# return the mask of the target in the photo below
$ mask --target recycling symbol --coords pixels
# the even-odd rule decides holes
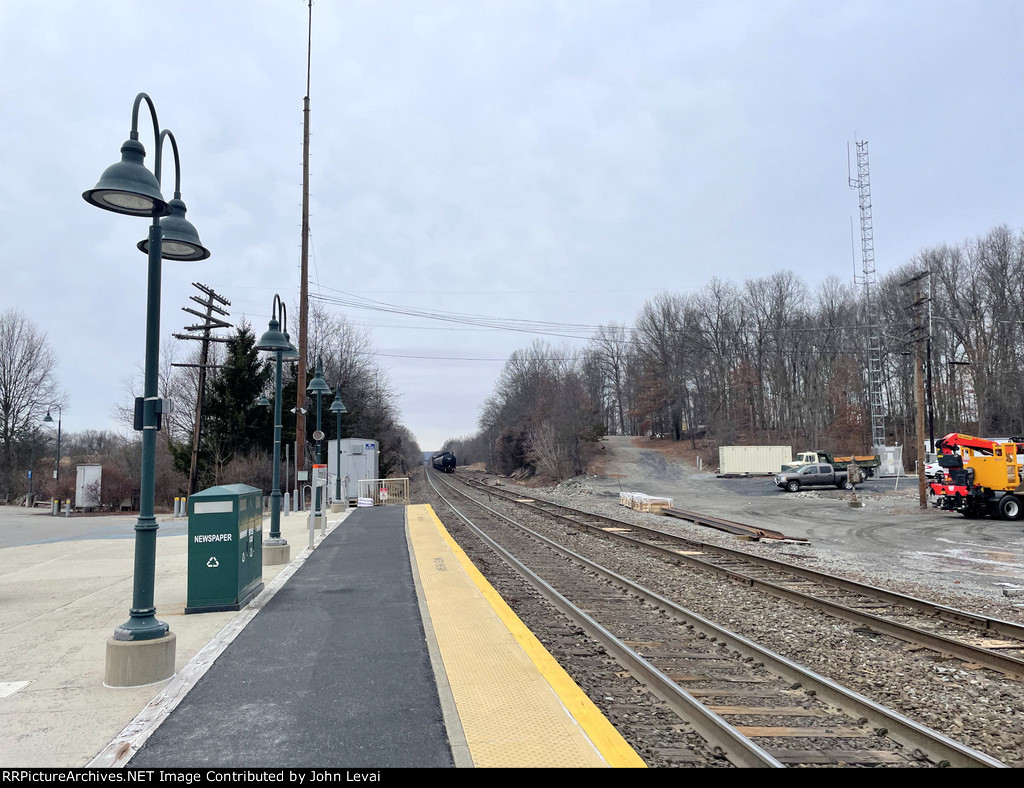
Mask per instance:
[[[219,566],[219,562],[216,557],[211,557],[207,562],[206,566],[211,568],[215,568]]]

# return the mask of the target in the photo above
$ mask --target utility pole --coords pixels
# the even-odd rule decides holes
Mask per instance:
[[[928,298],[928,314],[926,360],[926,379],[928,414],[929,444],[929,450],[932,454],[936,453],[934,426],[934,403],[932,369],[932,281],[929,275]]]
[[[201,331],[202,335],[190,334],[174,334],[175,338],[202,341],[200,364],[172,364],[178,367],[199,367],[193,433],[193,441],[190,467],[188,495],[196,493],[198,465],[206,376],[206,369],[220,366],[209,363],[210,342],[232,342],[232,338],[211,336],[211,331],[218,328],[232,328],[231,324],[212,315],[214,311],[223,316],[230,314],[213,303],[216,302],[225,306],[230,306],[230,302],[205,285],[194,283],[193,285],[207,296],[205,301],[194,295],[189,298],[207,309],[205,314],[188,307],[182,307],[183,311],[204,319],[203,324],[184,327],[186,331],[195,332]]]
[[[309,148],[310,126],[310,93],[312,0],[308,0],[307,81],[303,113],[303,176],[301,246],[300,304],[298,351],[296,432],[297,448],[295,460],[296,476],[300,479],[304,464],[304,452],[298,448],[305,446],[305,413],[301,406],[306,388],[308,333],[308,256],[309,222]]]
[[[919,273],[902,283],[902,287],[912,288],[912,300],[907,308],[913,312],[914,321],[909,336],[915,347],[915,364],[916,444],[918,460],[917,467],[919,494],[919,508],[927,509],[927,483],[925,473],[925,388],[924,379],[925,347],[930,341],[929,325],[923,311],[924,306],[931,300],[922,288],[923,280],[931,275],[928,270]]]

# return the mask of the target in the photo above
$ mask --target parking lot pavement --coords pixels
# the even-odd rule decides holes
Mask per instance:
[[[0,551],[0,767],[84,767],[136,716],[167,682],[144,687],[113,689],[103,687],[107,640],[126,619],[132,602],[135,517],[87,518],[55,518],[33,511],[11,512],[16,507],[0,507],[0,531],[11,544]],[[236,616],[235,611],[185,615],[187,563],[186,519],[160,522],[155,583],[156,616],[176,635],[176,672],[180,670]],[[282,517],[282,534],[291,545],[293,561],[308,545],[308,512]],[[263,567],[263,584],[270,584],[287,565]],[[341,517],[328,515],[329,523]],[[265,517],[264,534],[270,528]]]
[[[62,515],[52,516],[49,508],[29,508],[10,506],[0,506],[0,549],[47,542],[80,539],[133,538],[137,515],[110,514],[84,515],[78,512],[69,517]],[[170,515],[158,515],[157,520],[161,527],[160,536],[185,533],[186,520],[182,518],[175,519]]]

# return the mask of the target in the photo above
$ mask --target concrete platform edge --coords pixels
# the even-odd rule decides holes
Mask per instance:
[[[405,533],[410,559],[413,580],[430,660],[437,686],[437,690],[454,762],[456,768],[473,768],[474,764],[470,750],[447,676],[434,630],[415,557],[414,549],[409,531],[408,510],[406,506]]]
[[[124,768],[145,742],[170,714],[226,648],[309,557],[311,549],[307,546],[243,609],[176,675],[172,677],[162,691],[102,750],[87,764],[87,768]],[[326,535],[334,531],[353,510],[349,509],[326,527]]]
[[[425,507],[442,538],[446,542],[463,569],[534,665],[601,756],[610,767],[646,768],[646,764],[597,707],[526,626],[476,567],[448,532],[430,505]]]

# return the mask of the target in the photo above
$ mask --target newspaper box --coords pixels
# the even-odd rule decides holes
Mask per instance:
[[[262,589],[262,491],[246,485],[236,484],[212,487],[191,496],[188,501],[188,557],[186,614],[191,613],[238,610]]]

